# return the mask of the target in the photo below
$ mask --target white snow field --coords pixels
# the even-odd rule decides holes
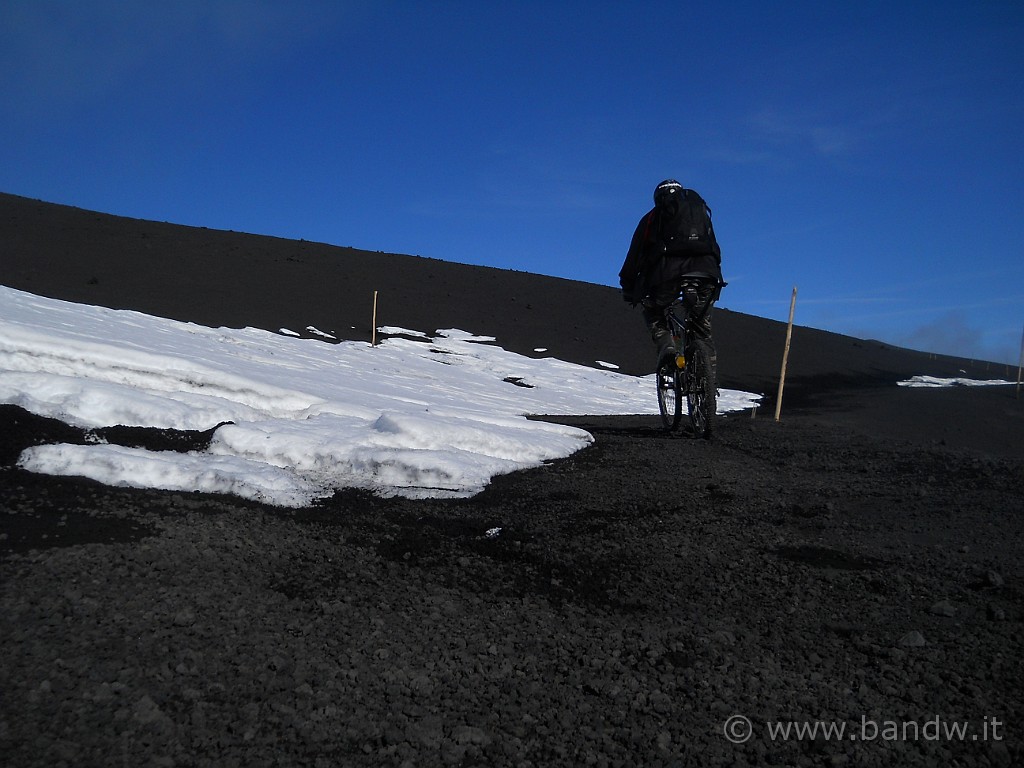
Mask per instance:
[[[385,496],[428,497],[467,496],[480,492],[495,475],[538,466],[592,444],[592,435],[580,429],[529,419],[525,415],[604,415],[657,413],[653,378],[617,374],[606,361],[593,368],[550,358],[533,359],[506,351],[488,339],[454,328],[433,333],[397,328],[379,328],[380,333],[414,338],[388,338],[376,346],[361,342],[335,343],[254,329],[216,329],[126,311],[62,302],[0,286],[0,401],[86,429],[118,425],[197,430],[217,428],[208,451],[200,453],[157,452],[102,443],[43,445],[24,450],[18,465],[37,473],[84,476],[106,484],[168,490],[221,492],[284,507],[306,506],[345,487],[364,488]],[[723,389],[717,405],[721,414],[753,407],[760,395]],[[332,338],[329,333],[306,328],[317,336]]]

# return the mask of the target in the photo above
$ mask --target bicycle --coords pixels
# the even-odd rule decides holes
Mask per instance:
[[[685,393],[688,413],[694,435],[699,438],[711,439],[717,404],[717,384],[714,364],[715,352],[712,340],[701,335],[696,329],[719,295],[717,291],[695,315],[699,289],[709,278],[705,275],[683,275],[679,295],[666,310],[666,316],[677,353],[675,357],[660,361],[656,375],[658,402],[663,424],[668,431],[677,430],[682,416],[682,399]],[[685,315],[681,320],[674,311],[681,306]]]

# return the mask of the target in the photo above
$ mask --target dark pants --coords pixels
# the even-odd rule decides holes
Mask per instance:
[[[665,314],[666,310],[680,294],[680,279],[676,278],[657,284],[642,301],[644,319],[656,344],[660,347],[664,336],[669,330]],[[700,281],[696,290],[684,296],[684,303],[689,316],[699,318],[696,327],[696,333],[710,340],[712,331],[711,324],[711,311],[719,290],[718,284],[713,280]]]

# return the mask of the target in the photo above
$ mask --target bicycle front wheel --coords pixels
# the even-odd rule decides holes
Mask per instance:
[[[712,363],[712,352],[708,341],[701,339],[694,339],[688,353],[685,372],[687,404],[690,421],[696,437],[707,439],[711,437],[717,405],[717,384]]]
[[[666,429],[671,431],[678,428],[682,416],[681,405],[682,396],[680,374],[673,358],[659,365],[656,377],[659,408],[663,425]]]

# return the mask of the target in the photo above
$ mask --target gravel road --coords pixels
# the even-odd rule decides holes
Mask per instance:
[[[561,419],[595,434],[595,446],[539,469],[500,477],[480,496],[456,501],[385,500],[349,491],[312,510],[285,511],[224,497],[107,488],[84,480],[39,477],[15,469],[12,456],[33,441],[68,438],[71,430],[4,406],[0,510],[0,646],[0,753],[10,766],[382,766],[1013,765],[1024,764],[1022,573],[1024,457],[891,437],[802,410],[777,423],[745,413],[724,419],[713,442],[666,435],[650,417]],[[203,436],[149,434],[150,442],[181,449]],[[775,730],[821,722],[816,738]]]

